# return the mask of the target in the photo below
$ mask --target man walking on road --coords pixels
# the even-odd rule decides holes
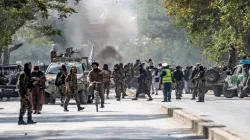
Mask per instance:
[[[171,92],[172,88],[171,90],[172,81],[174,83],[171,71],[169,68],[169,65],[166,63],[165,63],[161,66],[163,66],[163,70],[161,76],[162,81],[163,85],[163,89],[164,99],[162,102],[171,102]]]
[[[176,99],[181,99],[183,87],[184,75],[182,71],[181,70],[181,66],[177,66],[176,69],[176,70],[173,74],[174,81],[176,82],[176,91],[175,89],[176,95]]]
[[[138,100],[138,98],[139,94],[144,93],[148,95],[149,99],[146,101],[151,101],[153,100],[150,94],[150,91],[149,91],[146,79],[147,77],[147,72],[144,70],[142,64],[141,66],[140,64],[139,69],[140,74],[138,80],[139,84],[136,92],[136,97],[131,100]]]
[[[60,94],[61,105],[63,108],[63,105],[65,98],[66,91],[65,82],[66,77],[68,73],[67,74],[67,69],[65,65],[62,65],[60,69],[59,69],[60,71],[57,75],[56,77],[55,84],[57,87]]]
[[[191,77],[192,83],[192,96],[191,100],[195,100],[195,99],[197,95],[197,91],[198,93],[197,89],[198,91],[197,84],[196,80],[192,80],[198,75],[199,69],[199,67],[202,65],[199,63],[197,63],[195,68],[192,73]]]
[[[198,73],[196,78],[195,76],[194,80],[198,81],[197,82],[198,99],[197,103],[198,102],[204,102],[205,90],[206,92],[205,87],[205,81],[206,83],[205,76],[205,71],[203,66],[200,66],[199,68],[199,72]]]
[[[68,112],[69,111],[67,107],[70,100],[72,93],[74,97],[76,102],[78,111],[80,111],[84,109],[84,107],[81,107],[80,104],[79,95],[77,91],[77,74],[76,76],[77,70],[75,66],[72,66],[70,72],[67,76],[65,80],[66,86],[66,99],[64,103],[64,111]]]

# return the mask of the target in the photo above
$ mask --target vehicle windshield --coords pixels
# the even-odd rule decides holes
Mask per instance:
[[[61,70],[59,70],[63,64],[56,64],[51,64],[47,69],[46,73],[49,74],[56,74]],[[71,67],[72,66],[76,66],[77,70],[77,74],[82,74],[83,73],[82,66],[81,64],[69,63],[67,64],[64,64],[65,65],[66,65],[67,71],[68,73],[70,71]]]

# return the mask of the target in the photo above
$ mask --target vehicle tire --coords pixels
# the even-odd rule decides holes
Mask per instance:
[[[218,70],[211,68],[213,69],[208,69],[206,72],[206,76],[207,74],[206,79],[208,83],[213,83],[217,82],[220,78],[220,74],[219,74]]]
[[[45,104],[48,104],[50,100],[50,93],[49,95],[46,91],[44,94],[44,98]]]
[[[223,93],[222,88],[224,87],[218,86],[214,87],[213,86],[213,90],[215,97],[221,97],[222,91]]]
[[[244,98],[245,96],[244,92],[243,87],[239,86],[238,85],[237,92],[239,98]]]
[[[228,83],[224,83],[223,88],[222,92],[223,90],[223,94],[226,98],[230,98],[234,97],[235,93],[236,92],[227,90],[228,86]]]

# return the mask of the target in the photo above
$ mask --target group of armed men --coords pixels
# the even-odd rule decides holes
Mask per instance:
[[[136,96],[131,100],[138,100],[139,94],[144,93],[149,97],[147,101],[152,101],[151,93],[158,95],[158,90],[163,86],[164,102],[170,102],[171,100],[172,83],[176,83],[176,99],[181,99],[183,87],[186,75],[190,71],[182,71],[180,66],[177,66],[174,72],[171,71],[167,63],[162,64],[158,64],[158,66],[154,66],[152,61],[150,58],[145,69],[145,63],[141,63],[138,59],[135,64],[129,63],[123,67],[122,63],[114,65],[113,71],[110,70],[107,64],[104,64],[102,70],[97,62],[92,62],[92,69],[89,74],[88,77],[89,103],[93,101],[94,90],[98,90],[101,101],[101,108],[104,108],[105,98],[105,92],[106,94],[106,98],[109,99],[109,91],[111,87],[111,79],[113,79],[117,102],[126,96],[126,88],[136,87]],[[39,70],[38,66],[33,66],[33,72],[31,72],[32,68],[31,63],[24,63],[24,70],[19,75],[17,85],[21,99],[20,100],[21,102],[18,125],[33,124],[37,123],[32,120],[32,112],[34,109],[34,114],[40,114],[41,112],[43,102],[43,98],[39,92],[42,92],[45,87],[46,78],[43,72]],[[72,66],[69,72],[67,72],[66,66],[62,65],[59,72],[56,77],[55,85],[58,87],[59,93],[61,93],[61,105],[66,113],[68,110],[68,104],[72,95],[74,98],[79,112],[85,108],[80,106],[79,95],[77,92],[77,70],[75,66]],[[196,85],[193,91],[197,93],[199,98],[198,102],[204,102],[204,95],[205,77],[204,68],[199,63],[193,71],[194,75],[192,81],[196,81]],[[27,124],[22,118],[27,110]],[[99,81],[100,84],[96,85]]]

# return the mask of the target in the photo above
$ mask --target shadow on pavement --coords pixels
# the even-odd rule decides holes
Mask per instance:
[[[163,129],[159,129],[151,127],[95,127],[90,129],[84,130],[58,130],[42,131],[24,130],[11,132],[13,131],[8,131],[4,132],[4,135],[0,135],[0,140],[15,139],[24,140],[22,139],[29,140],[39,139],[48,140],[56,139],[59,140],[132,140],[136,139],[151,140],[189,140],[202,139],[202,138],[198,136],[188,135],[189,132],[190,134],[190,129],[169,129],[167,130]]]
[[[88,115],[84,114],[86,115],[62,115],[44,116],[38,116],[33,119],[39,123],[61,123],[59,122],[67,123],[78,122],[105,121],[131,121],[131,122],[140,120],[151,120],[163,118],[167,118],[167,116],[162,114],[147,114],[143,115],[139,114],[128,114],[120,115],[122,114],[116,115]],[[0,123],[17,123],[17,119],[18,115],[17,113],[16,117],[11,117],[1,118]]]

